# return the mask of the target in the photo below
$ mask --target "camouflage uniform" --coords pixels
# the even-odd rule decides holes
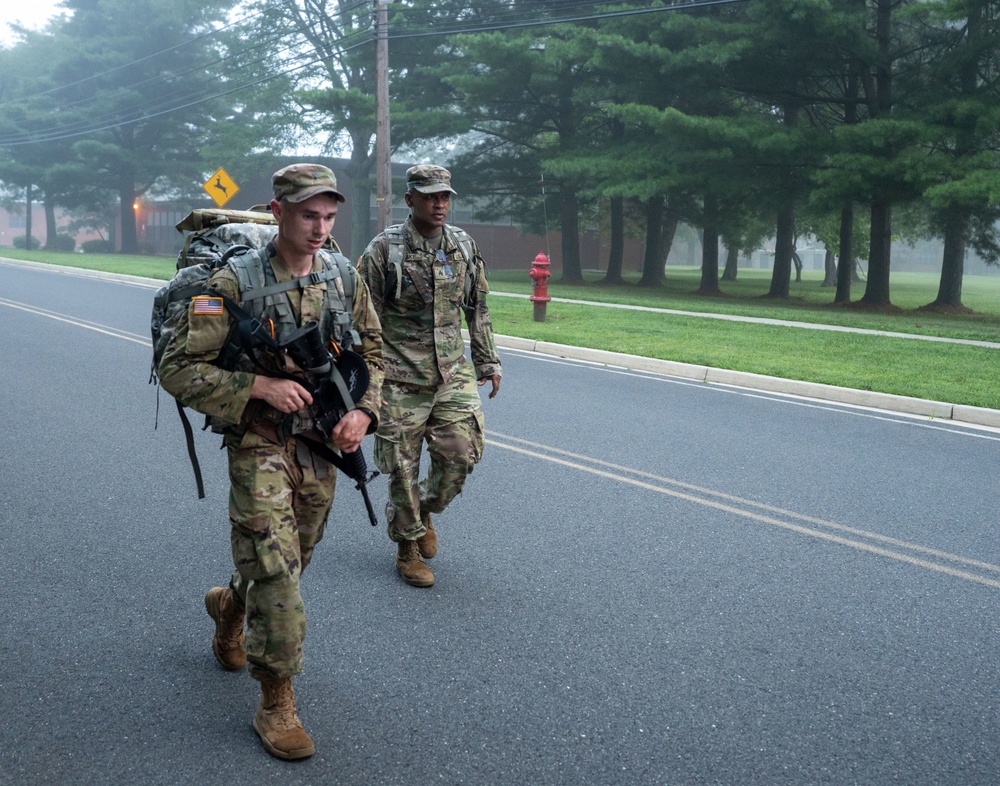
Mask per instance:
[[[375,236],[361,257],[359,268],[382,324],[385,379],[379,429],[376,435],[374,459],[380,470],[389,474],[388,533],[392,541],[416,540],[426,532],[420,513],[440,513],[462,490],[467,476],[481,457],[484,443],[482,408],[476,380],[502,374],[486,299],[488,291],[486,269],[481,257],[474,289],[474,306],[467,309],[462,305],[466,263],[452,230],[445,226],[440,249],[432,248],[408,218],[402,228],[405,249],[399,298],[387,291],[387,262],[389,258],[389,239],[386,233]],[[426,439],[431,464],[427,477],[418,483],[421,449]],[[469,330],[472,366],[466,361],[462,327],[463,310]],[[472,243],[473,254],[480,255],[477,247]]]
[[[161,360],[159,371],[162,386],[184,404],[210,416],[214,429],[222,431],[229,458],[231,541],[235,567],[230,586],[246,607],[246,649],[251,675],[260,680],[287,678],[300,672],[305,626],[305,612],[299,588],[300,577],[321,538],[334,496],[336,468],[310,452],[292,432],[301,432],[310,424],[295,421],[299,413],[285,415],[259,399],[249,399],[256,369],[242,353],[233,372],[222,369],[215,363],[234,340],[234,322],[222,315],[195,314],[193,304],[184,315]],[[358,406],[378,417],[382,376],[380,326],[366,287],[358,280],[353,303],[353,322],[362,342],[359,348],[371,375],[368,391]],[[325,288],[340,283],[333,280],[286,292],[298,325],[322,320]],[[226,266],[213,276],[208,287],[239,303],[239,288],[235,274]],[[267,252],[278,283],[292,279],[291,274],[270,243]],[[267,365],[277,360],[262,350],[257,357]],[[285,371],[297,370],[285,357]],[[313,271],[323,269],[317,258]],[[323,439],[314,431],[309,437]]]

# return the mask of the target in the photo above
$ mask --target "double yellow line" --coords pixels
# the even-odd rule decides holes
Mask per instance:
[[[1000,566],[968,558],[872,532],[801,514],[705,488],[488,430],[487,442],[492,446],[641,488],[773,526],[991,587],[1000,589]]]

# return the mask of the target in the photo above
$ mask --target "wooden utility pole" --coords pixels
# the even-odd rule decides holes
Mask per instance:
[[[376,159],[377,181],[377,223],[376,232],[380,232],[391,223],[391,207],[392,203],[388,79],[387,3],[380,0],[374,0],[375,13],[376,63]]]

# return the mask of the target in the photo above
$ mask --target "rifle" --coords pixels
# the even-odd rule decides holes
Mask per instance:
[[[363,359],[348,347],[334,346],[336,357],[322,343],[317,322],[308,322],[279,345],[310,378],[304,386],[310,390],[316,415],[317,428],[325,437],[329,437],[334,427],[366,392],[369,382],[369,375]],[[339,455],[324,444],[299,435],[311,450],[337,467],[355,482],[357,490],[361,492],[371,525],[376,526],[377,520],[366,485],[381,473],[376,470],[370,474],[361,448],[351,452],[342,451]]]
[[[263,370],[267,375],[290,379],[303,385],[312,394],[317,427],[328,438],[334,426],[362,397],[367,390],[370,378],[363,358],[351,349],[350,333],[343,347],[333,345],[337,352],[336,359],[323,343],[317,322],[309,321],[280,343],[270,336],[261,323],[227,297],[208,292],[214,296],[221,297],[237,325],[237,332],[244,349],[254,364]],[[336,453],[321,442],[297,435],[313,452],[335,466],[356,483],[356,488],[361,492],[371,525],[376,527],[377,519],[367,489],[367,483],[381,474],[376,470],[370,474],[362,451]],[[306,379],[280,371],[267,369],[259,362],[253,347],[254,338],[278,352],[286,352],[305,373]]]

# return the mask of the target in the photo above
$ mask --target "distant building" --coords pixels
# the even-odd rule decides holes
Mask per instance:
[[[448,222],[466,228],[477,241],[490,267],[494,269],[529,269],[537,253],[550,253],[555,271],[560,270],[561,234],[555,231],[549,233],[548,238],[533,234],[523,234],[510,216],[501,216],[485,221],[474,218],[475,204],[471,198],[463,197],[461,183],[455,182],[459,196],[454,199]],[[191,210],[217,207],[206,193],[204,200],[189,203],[141,202],[138,215],[139,245],[157,254],[174,255],[181,247],[184,239],[174,228]],[[256,205],[267,205],[271,198],[270,176],[274,171],[301,158],[281,158],[252,178],[240,179],[238,193],[224,205],[226,209],[247,210]],[[350,199],[340,206],[333,234],[339,245],[356,259],[375,232],[377,217],[377,205],[374,193],[368,205],[369,233],[357,242],[351,237],[353,205]],[[599,234],[596,229],[581,231],[581,255],[583,268],[602,268],[606,266],[610,238]],[[311,158],[328,166],[336,173],[339,190],[350,197],[351,178],[345,171],[346,161],[341,159]],[[393,194],[392,222],[402,222],[408,214],[401,191]],[[396,183],[402,182],[409,164],[393,164],[393,176]],[[633,242],[626,252],[641,261],[641,243]]]

